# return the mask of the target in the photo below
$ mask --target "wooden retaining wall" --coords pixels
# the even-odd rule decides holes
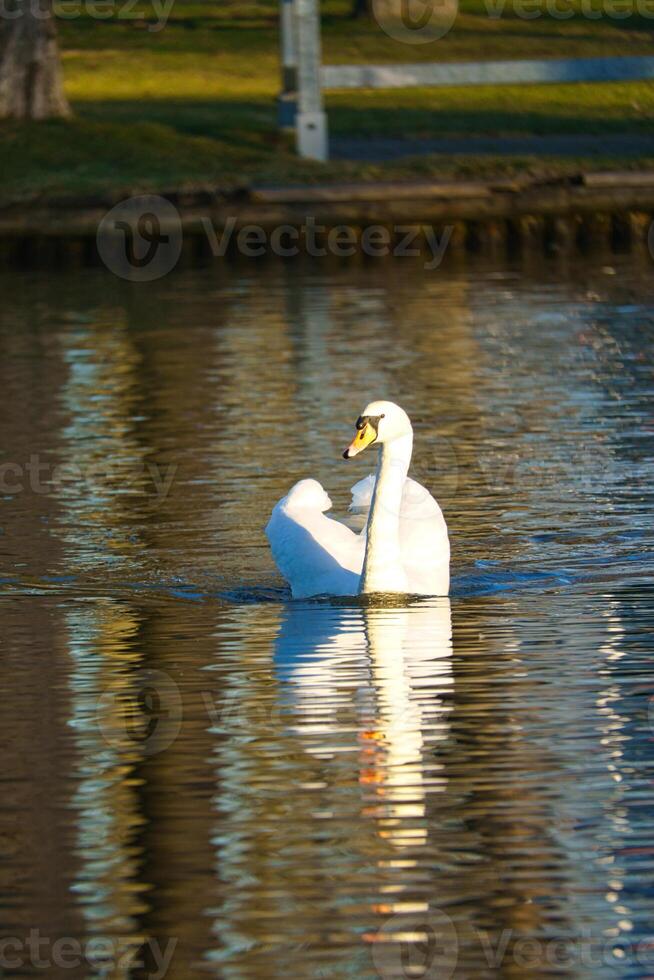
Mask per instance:
[[[583,250],[599,246],[615,250],[654,247],[654,231],[650,231],[654,212],[654,173],[596,173],[545,182],[511,179],[492,181],[433,181],[329,185],[294,187],[255,187],[227,193],[209,189],[191,194],[171,193],[164,195],[176,208],[183,233],[185,251],[198,256],[211,256],[207,224],[219,235],[226,226],[233,230],[226,255],[237,254],[236,231],[254,225],[267,231],[287,225],[300,230],[300,243],[308,220],[325,229],[347,224],[358,237],[373,224],[386,227],[394,241],[405,226],[427,226],[437,230],[451,228],[449,248],[472,252],[484,249],[560,251]],[[0,264],[43,266],[64,261],[98,264],[96,238],[98,226],[116,200],[67,200],[40,207],[11,207],[0,211]]]

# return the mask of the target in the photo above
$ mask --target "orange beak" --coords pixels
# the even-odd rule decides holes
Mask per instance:
[[[358,430],[353,440],[347,449],[344,451],[343,456],[346,459],[352,458],[362,452],[368,446],[375,441],[377,437],[377,433],[373,425],[367,422],[362,428]]]

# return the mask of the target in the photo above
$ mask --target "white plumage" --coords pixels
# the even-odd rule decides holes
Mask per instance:
[[[407,415],[391,402],[373,402],[365,410],[359,421],[371,418],[377,420],[374,436],[357,423],[359,433],[346,453],[348,457],[361,451],[358,443],[381,445],[380,462],[377,472],[359,481],[352,489],[351,510],[365,518],[365,527],[358,533],[325,514],[332,506],[329,497],[319,482],[313,479],[300,480],[275,506],[266,530],[275,562],[290,586],[294,599],[320,595],[353,595],[363,592],[398,592],[427,595],[447,595],[449,588],[449,568],[450,550],[446,524],[438,503],[423,486],[406,475],[411,455],[412,432]]]

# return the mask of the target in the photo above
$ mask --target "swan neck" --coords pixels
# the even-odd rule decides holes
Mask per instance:
[[[400,537],[400,515],[403,491],[412,454],[412,433],[390,442],[382,444],[380,448],[375,485],[367,525],[366,550],[360,586],[360,593],[381,592],[407,592],[407,581],[401,560]]]

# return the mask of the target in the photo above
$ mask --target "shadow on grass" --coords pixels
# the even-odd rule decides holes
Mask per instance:
[[[442,136],[537,135],[653,133],[649,114],[636,115],[602,109],[601,102],[591,108],[571,101],[562,111],[560,88],[549,109],[546,100],[535,107],[520,107],[515,98],[515,90],[479,87],[469,90],[462,106],[461,89],[452,95],[437,89],[411,89],[397,97],[392,91],[334,93],[327,98],[330,133],[364,138],[368,136],[437,138]],[[282,138],[277,129],[275,101],[271,100],[140,100],[81,102],[74,105],[80,119],[129,127],[146,122],[168,128],[176,133],[216,141],[239,152],[264,152],[277,146]],[[407,105],[410,90],[416,93],[417,105]]]
[[[134,126],[145,122],[167,127],[179,134],[219,141],[222,146],[228,146],[240,151],[251,149],[257,151],[263,147],[276,145],[280,138],[277,128],[275,101],[271,100],[178,100],[158,99],[83,101],[75,103],[74,108],[80,119],[101,123],[109,123],[125,126]]]
[[[459,172],[465,159],[472,161],[471,168],[486,172],[511,166],[511,159],[493,164],[493,146],[477,153],[465,144],[465,136],[593,134],[651,133],[650,123],[616,118],[589,120],[582,108],[568,113],[515,111],[510,101],[506,108],[443,108],[434,93],[434,109],[383,105],[364,107],[357,103],[361,93],[353,93],[344,105],[337,96],[330,108],[330,132],[335,139],[413,138],[464,137],[450,156],[410,162],[403,158],[422,149],[414,146],[396,148],[382,160],[359,150],[354,163],[341,152],[341,160],[322,165],[296,158],[292,139],[277,132],[274,102],[191,100],[172,103],[165,100],[101,101],[76,104],[77,115],[71,120],[24,124],[0,123],[0,203],[107,191],[117,194],[194,186],[235,187],[251,180],[277,183],[337,179],[381,179],[398,175],[408,177],[430,173]],[[574,146],[566,149],[566,155],[577,154]],[[579,157],[589,152],[581,145]]]
[[[651,120],[645,116],[641,118],[591,116],[581,105],[577,111],[561,112],[527,108],[521,110],[511,105],[505,107],[483,104],[466,108],[460,106],[444,107],[439,104],[439,97],[435,92],[433,107],[408,108],[404,106],[355,108],[335,96],[329,114],[330,132],[335,135],[359,137],[383,137],[436,138],[450,136],[537,135],[652,134]]]

